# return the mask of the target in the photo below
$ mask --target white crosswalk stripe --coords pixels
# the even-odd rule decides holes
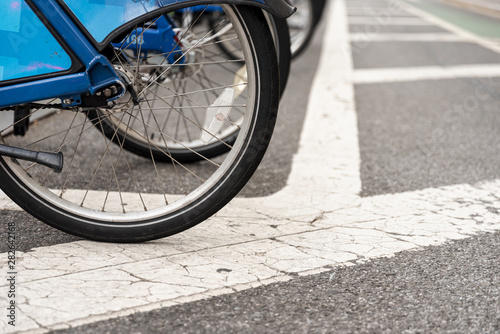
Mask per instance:
[[[354,72],[353,81],[356,84],[368,84],[394,82],[403,82],[425,80],[438,80],[464,78],[484,78],[490,80],[496,76],[500,76],[500,64],[487,64],[485,65],[464,65],[443,67],[439,66],[423,67],[388,68],[376,69],[358,69]],[[495,81],[494,85],[499,85]]]
[[[349,23],[353,25],[369,25],[375,23],[388,26],[390,25],[411,26],[428,26],[430,27],[435,25],[425,20],[420,18],[408,17],[391,17],[390,19],[373,17],[369,16],[350,16],[349,19]]]
[[[439,34],[434,33],[418,34],[390,33],[392,34],[383,33],[385,34],[375,33],[356,33],[350,35],[350,39],[354,42],[367,42],[365,43],[374,42],[396,41],[411,42],[467,42],[468,40],[462,37],[455,35],[445,33]]]

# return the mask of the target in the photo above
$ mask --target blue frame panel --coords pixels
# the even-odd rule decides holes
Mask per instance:
[[[109,33],[125,23],[133,19],[159,8],[157,1],[153,0],[148,1],[140,0],[136,1],[132,0],[64,0],[66,4],[97,42],[101,42],[106,38]]]
[[[0,81],[9,80],[52,73],[69,70],[72,65],[71,58],[24,0],[0,0],[0,46]]]
[[[64,100],[65,97],[74,97],[80,94],[89,92],[93,94],[99,89],[115,83],[122,85],[122,83],[115,72],[113,67],[105,57],[99,54],[74,23],[59,5],[56,0],[31,0],[36,7],[40,12],[49,22],[51,26],[55,29],[86,67],[86,72],[68,75],[8,86],[0,88],[0,107],[14,105],[31,101],[41,100],[51,98],[58,96]],[[80,104],[76,101],[73,105]]]
[[[64,2],[76,17],[85,27],[97,43],[101,43],[116,29],[133,20],[160,8],[174,5],[187,6],[191,3],[198,6],[202,3],[211,4],[236,2],[231,0],[227,1],[207,0],[195,1],[197,0],[64,0]],[[237,2],[262,6],[266,6],[266,1],[262,0],[237,0]],[[272,0],[276,3],[283,0]]]

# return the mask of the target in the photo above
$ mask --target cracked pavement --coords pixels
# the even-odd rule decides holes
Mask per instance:
[[[353,82],[354,75],[350,52],[345,1],[334,1],[324,39],[323,56],[312,89],[306,118],[299,145],[286,186],[277,193],[262,198],[236,198],[216,215],[198,226],[173,237],[141,244],[103,244],[84,240],[37,248],[18,255],[17,264],[19,273],[18,322],[17,331],[40,333],[55,329],[66,328],[224,295],[281,282],[289,282],[299,277],[328,272],[330,279],[336,278],[331,268],[343,268],[361,264],[376,258],[391,257],[400,252],[438,245],[454,240],[461,240],[481,233],[500,231],[500,222],[498,218],[500,180],[484,181],[473,184],[460,184],[361,198],[362,188],[358,129]],[[0,318],[0,332],[12,331],[4,319]],[[15,209],[7,199],[0,199],[10,211]],[[0,297],[0,306],[8,302],[3,293]],[[8,285],[5,281],[0,283],[0,290]],[[2,262],[4,273],[7,264]]]

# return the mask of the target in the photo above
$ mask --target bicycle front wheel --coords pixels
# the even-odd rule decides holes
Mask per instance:
[[[146,55],[137,44],[135,52],[125,47],[115,48],[112,63],[131,80],[140,102],[135,104],[126,96],[118,101],[115,108],[98,109],[88,113],[76,110],[62,110],[31,126],[24,137],[15,136],[6,129],[0,133],[5,144],[35,150],[64,153],[65,163],[62,173],[58,174],[38,164],[4,157],[0,159],[0,174],[3,190],[24,209],[47,224],[72,234],[95,240],[118,242],[137,242],[163,237],[180,232],[201,222],[219,210],[243,187],[257,167],[270,140],[276,117],[279,97],[278,71],[272,37],[261,11],[252,8],[236,6],[222,6],[226,14],[223,24],[230,23],[242,50],[242,60],[232,62],[219,58],[214,44],[213,29],[197,20],[178,36],[182,49],[182,67],[157,61],[156,55]],[[189,151],[193,151],[186,143],[190,141],[224,142],[221,133],[234,127],[238,127],[237,136],[229,145],[229,152],[216,158],[210,158],[197,151],[202,161],[190,164],[183,163],[172,157],[169,149],[180,146]],[[123,146],[130,139],[146,143],[150,154],[138,156]],[[150,20],[132,28],[130,35],[154,26],[154,21]],[[204,89],[190,83],[190,81],[203,80]],[[168,157],[167,162],[159,162],[158,154]],[[124,41],[137,40],[127,36]],[[53,101],[45,101],[48,107]],[[222,62],[227,69],[219,67]]]

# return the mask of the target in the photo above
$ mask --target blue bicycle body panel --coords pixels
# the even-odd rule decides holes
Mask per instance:
[[[68,74],[10,85],[0,88],[0,107],[41,100],[58,96],[64,101],[71,101],[67,103],[62,102],[64,106],[74,106],[81,103],[80,95],[86,93],[93,94],[101,88],[115,84],[123,87],[122,82],[107,58],[97,52],[93,46],[55,0],[30,0],[43,17],[47,19],[54,30],[59,33],[67,48],[71,49],[85,67],[85,71],[80,73]],[[24,47],[32,52],[37,59],[43,58],[42,50],[35,50],[28,45]],[[9,0],[15,3],[16,0]]]
[[[96,0],[66,0],[64,1],[69,8],[97,42],[101,42],[114,30],[120,26],[140,16],[159,8],[157,1],[151,0]]]
[[[71,59],[61,46],[24,0],[0,0],[0,46],[0,81],[9,80],[51,73],[68,70],[71,66]]]

